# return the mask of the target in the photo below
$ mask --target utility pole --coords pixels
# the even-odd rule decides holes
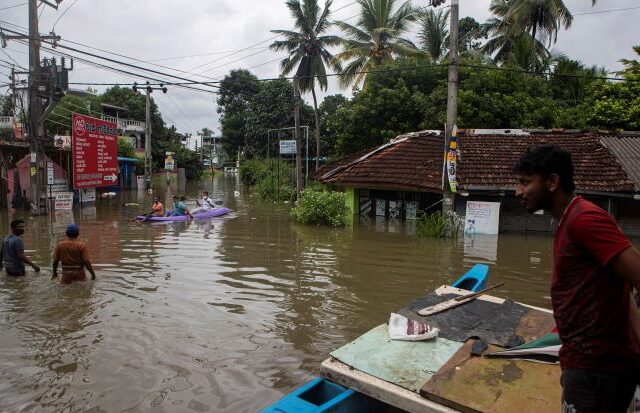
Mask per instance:
[[[450,40],[449,53],[448,78],[447,111],[447,117],[445,135],[445,161],[446,167],[444,171],[443,206],[443,215],[448,216],[453,216],[455,209],[455,198],[456,186],[455,177],[457,144],[455,135],[457,114],[458,80],[459,50],[458,38],[459,30],[459,0],[451,0],[450,15],[450,31],[449,36]],[[431,4],[436,6],[442,3],[442,0],[432,0]],[[450,181],[449,176],[451,172],[454,179]],[[451,142],[453,137],[454,143]]]
[[[300,126],[300,118],[299,113],[300,99],[299,80],[296,76],[293,81],[294,95],[294,136],[296,144],[296,198],[299,199],[302,188],[302,173],[301,168],[302,164],[301,159]]]
[[[38,21],[38,0],[28,0],[28,11],[29,35],[2,35],[2,46],[6,47],[6,40],[17,39],[29,41],[29,73],[28,91],[29,99],[29,129],[30,163],[31,209],[33,214],[38,215],[46,212],[46,204],[41,202],[41,197],[46,197],[43,159],[44,151],[44,121],[55,105],[56,101],[53,96],[53,89],[56,81],[42,72],[40,61],[40,44],[42,40],[53,40],[54,44],[61,39],[54,34],[41,36],[39,32]],[[57,9],[57,4],[62,0],[57,0],[53,3],[47,0],[39,0],[44,4]],[[49,101],[46,110],[43,110],[43,98]],[[13,76],[15,80],[15,72],[11,72]]]
[[[151,84],[147,81],[144,87],[146,92],[145,113],[145,160],[144,164],[145,170],[145,189],[151,189],[152,163],[152,130],[151,119],[150,94],[155,90],[162,90],[164,94],[167,92],[167,88],[162,84],[158,87],[151,86]],[[135,82],[132,90],[137,91],[139,87]]]

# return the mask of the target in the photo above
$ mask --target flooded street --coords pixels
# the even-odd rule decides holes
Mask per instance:
[[[39,275],[28,269],[26,278],[16,279],[0,278],[0,395],[0,411],[91,411],[95,412],[144,411],[248,412],[260,410],[315,375],[329,352],[388,319],[389,313],[442,284],[451,282],[476,262],[491,263],[490,284],[503,280],[506,284],[497,294],[538,306],[549,307],[548,286],[551,274],[551,237],[509,235],[470,239],[416,241],[406,223],[371,223],[344,230],[293,225],[289,217],[289,205],[264,203],[237,183],[235,176],[218,176],[213,182],[189,183],[185,191],[191,201],[204,188],[233,211],[230,215],[195,223],[139,224],[128,220],[151,205],[149,194],[130,192],[66,216],[29,218],[24,239],[28,255],[43,268]],[[88,243],[98,280],[64,287],[51,280],[51,251],[71,220],[80,225],[82,239]],[[175,187],[158,193],[165,200],[178,191]],[[8,217],[2,215],[1,233],[8,233]]]

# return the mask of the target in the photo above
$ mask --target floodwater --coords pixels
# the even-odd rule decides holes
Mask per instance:
[[[551,238],[546,236],[505,236],[416,241],[406,223],[363,223],[355,228],[333,229],[295,225],[288,216],[289,205],[263,203],[232,176],[218,176],[212,181],[189,184],[183,191],[192,199],[204,188],[234,211],[230,215],[199,223],[137,224],[128,219],[149,208],[150,195],[130,191],[113,199],[98,200],[97,206],[51,217],[28,218],[25,242],[27,252],[43,269],[38,275],[29,269],[26,277],[19,279],[0,278],[0,411],[88,412],[246,412],[258,411],[314,376],[329,352],[388,319],[389,313],[440,285],[449,283],[478,261],[492,265],[490,283],[507,282],[496,294],[547,308],[551,261]],[[71,221],[81,225],[81,237],[88,243],[98,280],[63,287],[51,279],[50,252]],[[177,187],[160,185],[163,198],[179,192]],[[0,215],[0,233],[7,233],[9,216]]]

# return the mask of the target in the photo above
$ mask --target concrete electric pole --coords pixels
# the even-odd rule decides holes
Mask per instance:
[[[300,129],[300,119],[299,112],[300,102],[300,98],[299,81],[297,77],[293,79],[294,97],[294,137],[296,144],[296,199],[300,199],[300,194],[302,190],[302,174],[301,167],[302,169],[301,154]]]
[[[445,160],[446,167],[444,173],[443,204],[443,215],[448,216],[453,216],[455,209],[455,192],[457,191],[455,179],[456,171],[456,159],[457,147],[456,136],[458,84],[459,44],[458,40],[459,28],[459,0],[451,0],[450,15],[450,29],[449,36],[450,40],[449,53],[448,78],[447,111],[445,138],[446,155]],[[435,5],[441,4],[443,0],[432,0],[430,4]]]
[[[152,86],[147,80],[146,86],[143,86],[146,92],[145,113],[145,164],[144,162],[145,170],[145,189],[151,188],[152,164],[152,131],[151,118],[150,95],[154,90],[162,90],[164,94],[167,92],[167,88],[162,84],[157,87]],[[139,87],[135,82],[132,90],[137,91]]]

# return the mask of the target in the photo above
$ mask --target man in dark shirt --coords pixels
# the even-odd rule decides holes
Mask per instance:
[[[21,276],[25,275],[25,263],[29,265],[38,273],[41,269],[24,255],[24,244],[21,236],[25,231],[25,224],[23,220],[14,220],[10,223],[12,234],[4,238],[0,247],[0,270],[4,266],[6,273],[10,276]]]
[[[515,167],[519,182],[516,188],[516,196],[530,213],[543,209],[549,213],[559,222],[554,239],[554,259],[551,298],[554,315],[562,345],[559,356],[562,370],[563,411],[578,412],[625,412],[630,403],[639,380],[640,366],[640,318],[636,304],[631,298],[631,288],[640,289],[640,254],[624,236],[613,218],[599,207],[574,193],[573,167],[570,153],[554,145],[541,145],[526,152]]]

